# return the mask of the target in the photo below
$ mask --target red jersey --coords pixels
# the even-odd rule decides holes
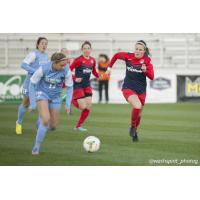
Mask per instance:
[[[70,66],[71,71],[73,71],[75,68],[75,76],[73,76],[73,80],[75,80],[77,78],[82,78],[82,81],[79,83],[78,83],[74,81],[74,88],[82,88],[89,87],[90,85],[90,79],[91,73],[96,77],[98,78],[99,77],[95,67],[96,67],[96,62],[94,58],[93,57],[85,58],[83,55],[77,58],[76,58]]]
[[[145,57],[139,58],[139,59],[135,57],[134,53],[120,52],[118,53],[116,53],[111,60],[109,67],[110,66],[111,68],[118,58],[119,59],[124,60],[126,64],[126,74],[124,80],[124,82],[122,88],[125,89],[130,89],[135,91],[136,93],[141,94],[146,92],[146,85],[147,85],[146,81],[146,77],[147,77],[152,80],[154,79],[154,73],[153,66],[149,57]],[[146,72],[143,72],[141,68],[144,63],[146,66]]]

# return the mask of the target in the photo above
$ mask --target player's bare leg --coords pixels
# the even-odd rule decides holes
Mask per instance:
[[[41,144],[43,141],[49,126],[50,119],[50,115],[48,101],[42,100],[41,100],[37,102],[38,110],[41,118],[40,123],[38,128],[36,137],[34,146],[32,150],[32,155],[38,155],[39,153]]]
[[[50,119],[49,130],[52,131],[56,129],[59,123],[59,112],[61,112],[57,109],[50,109]]]

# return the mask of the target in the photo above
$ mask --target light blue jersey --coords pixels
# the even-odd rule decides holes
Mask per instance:
[[[73,85],[72,74],[68,66],[66,66],[63,70],[59,71],[55,70],[52,68],[53,64],[54,63],[50,62],[45,65],[41,66],[33,75],[31,78],[31,83],[35,85],[35,93],[36,101],[42,100],[46,100],[49,101],[49,105],[53,105],[49,107],[53,108],[55,105],[58,109],[61,103],[61,97],[62,85],[64,84],[66,85],[68,90],[72,90],[71,89]],[[33,107],[34,102],[34,98],[30,97],[30,102]],[[33,90],[31,88],[31,95]]]
[[[28,91],[30,80],[30,79],[33,74],[39,67],[44,65],[48,63],[49,61],[48,55],[45,53],[43,53],[36,49],[36,50],[33,51],[29,53],[23,61],[21,65],[21,67],[27,71],[27,75],[23,85],[23,87],[22,91],[23,95],[28,96],[29,94],[29,89]]]

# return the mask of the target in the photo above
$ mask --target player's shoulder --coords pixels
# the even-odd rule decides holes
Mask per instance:
[[[90,56],[90,60],[91,64],[95,65],[96,61],[96,59],[94,57]]]
[[[37,56],[41,53],[40,52],[38,49],[34,49],[32,52]]]
[[[74,59],[72,64],[74,64],[79,65],[82,61],[83,60],[82,56],[79,56],[75,58]]]
[[[34,57],[34,59],[37,55],[35,50],[33,50],[29,52],[28,55],[30,57]]]
[[[134,56],[136,55],[132,52],[123,52],[128,56]]]
[[[23,62],[30,64],[31,63],[35,61],[36,57],[36,55],[35,51],[31,51],[31,53],[30,51],[24,59]]]
[[[65,74],[68,74],[68,72],[70,69],[68,64],[66,64],[66,65],[63,71],[64,71]]]
[[[73,60],[77,61],[80,61],[84,58],[83,55],[81,55],[77,57]]]
[[[134,53],[132,52],[123,52],[125,58],[128,59],[132,59],[134,57]]]
[[[94,60],[95,62],[95,58],[92,56],[90,56],[90,60]]]
[[[147,56],[143,58],[145,59],[144,60],[149,63],[151,62],[151,57]]]

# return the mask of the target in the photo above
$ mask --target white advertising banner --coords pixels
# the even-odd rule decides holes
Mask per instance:
[[[147,79],[147,95],[146,102],[149,103],[173,103],[177,102],[177,85],[176,74],[171,74],[161,73],[159,74],[155,72],[155,77],[153,81]]]
[[[175,103],[177,100],[177,87],[176,74],[174,73],[161,73],[163,72],[156,73],[155,71],[155,77],[153,81],[152,81],[147,78],[147,94],[146,103]],[[125,76],[125,68],[123,69],[119,69],[113,68],[110,81],[109,84],[109,102],[112,103],[126,103],[126,101],[123,96],[121,91],[121,87],[123,83],[123,80]],[[98,89],[98,82],[93,80],[92,79],[93,95],[93,103],[97,103],[98,101],[99,96]],[[105,98],[104,91],[103,92],[103,99]]]

